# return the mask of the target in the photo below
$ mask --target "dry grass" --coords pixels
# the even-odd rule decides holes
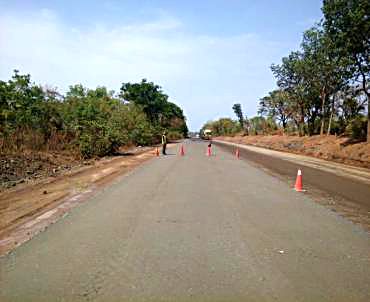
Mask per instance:
[[[0,130],[0,154],[6,154],[23,152],[24,150],[29,151],[29,150],[38,151],[57,151],[72,150],[73,146],[72,141],[73,143],[74,138],[70,134],[58,131],[53,131],[47,135],[38,131],[30,129],[20,129],[10,134],[1,133],[1,128]],[[74,150],[74,153],[77,154],[77,150]]]

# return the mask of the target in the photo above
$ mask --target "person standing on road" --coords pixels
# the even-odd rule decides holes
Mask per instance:
[[[162,137],[162,154],[165,155],[166,155],[166,148],[167,142],[166,131],[164,131]]]

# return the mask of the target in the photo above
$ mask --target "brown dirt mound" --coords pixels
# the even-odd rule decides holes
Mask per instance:
[[[30,151],[17,154],[0,154],[0,191],[7,188],[13,187],[17,184],[27,182],[31,180],[43,178],[50,176],[55,176],[64,171],[69,170],[74,166],[81,164],[81,162],[71,155],[63,153],[57,153],[35,152]]]

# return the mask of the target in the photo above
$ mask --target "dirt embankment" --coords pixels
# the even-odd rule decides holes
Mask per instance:
[[[274,150],[300,154],[337,162],[366,168],[370,168],[370,144],[365,142],[353,142],[351,139],[342,137],[340,138],[333,136],[316,136],[308,137],[286,136],[272,135],[274,136],[245,136],[223,137],[216,137],[215,139],[236,143],[256,146]]]
[[[0,154],[0,192],[16,187],[17,188],[30,184],[34,184],[46,178],[51,177],[53,178],[87,166],[93,166],[100,161],[104,161],[115,156],[107,156],[102,158],[88,159],[79,159],[76,155],[66,151],[60,152],[28,151],[14,153]],[[116,155],[123,155],[129,153],[134,153],[143,148],[137,148],[130,146],[120,148]]]
[[[46,177],[54,177],[79,166],[88,165],[92,164],[93,160],[87,161],[79,160],[75,157],[67,153],[54,152],[52,153],[44,152],[24,151],[26,152],[18,153],[0,154],[0,192],[18,185],[42,179]]]

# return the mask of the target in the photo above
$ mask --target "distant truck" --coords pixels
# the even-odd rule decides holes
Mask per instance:
[[[212,130],[208,129],[205,129],[202,134],[202,138],[206,140],[210,140],[212,137]]]

